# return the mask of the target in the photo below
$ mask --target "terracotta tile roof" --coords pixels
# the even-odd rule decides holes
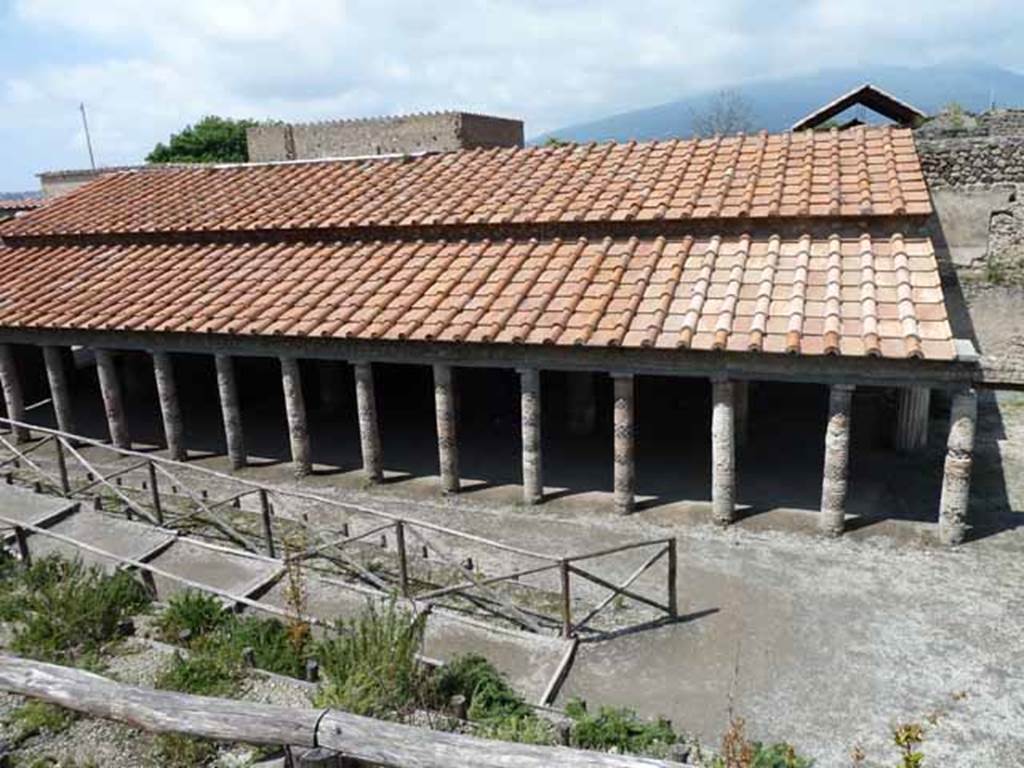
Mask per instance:
[[[896,233],[882,238],[855,230],[823,236],[787,238],[769,234],[573,239],[333,241],[55,245],[0,248],[0,322],[2,326],[244,334],[395,340],[614,346],[777,353],[871,355],[951,360],[955,354],[931,241]]]
[[[41,206],[44,202],[42,198],[22,197],[18,198],[0,198],[0,212],[14,212],[31,210]]]
[[[760,219],[796,217],[834,218],[930,214],[931,206],[910,130],[864,127],[844,132],[738,136],[705,140],[477,150],[402,158],[143,170],[112,172],[19,221],[8,236],[59,234],[281,230],[386,226],[538,224],[554,223]]]
[[[870,127],[842,132],[549,148],[479,150],[402,158],[112,172],[3,226],[0,250],[0,327],[18,327],[480,343],[708,350],[953,360],[955,353],[932,243],[915,226],[932,210],[910,132]]]

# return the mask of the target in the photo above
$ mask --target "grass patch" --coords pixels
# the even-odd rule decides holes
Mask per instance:
[[[28,569],[11,572],[5,580],[0,598],[0,619],[14,625],[12,650],[26,656],[57,663],[93,666],[103,645],[116,638],[121,622],[148,606],[150,599],[145,589],[130,573],[122,571],[109,575],[96,567],[85,567],[80,560],[69,561],[53,556],[35,561]]]
[[[57,734],[65,731],[76,718],[75,713],[58,706],[40,701],[32,700],[10,712],[5,719],[5,723],[14,729],[11,746],[16,747],[33,737],[42,733]]]

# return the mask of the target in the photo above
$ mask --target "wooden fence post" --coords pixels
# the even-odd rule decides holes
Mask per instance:
[[[674,617],[678,616],[677,591],[677,542],[675,538],[668,540],[668,573],[667,577],[668,581],[667,585],[669,614]]]
[[[403,597],[409,597],[409,587],[408,568],[405,539],[404,521],[398,520],[395,524],[396,548],[398,560],[400,591]]]
[[[154,463],[151,461],[147,464],[151,494],[151,498],[157,523],[160,527],[164,525],[164,517],[159,493],[158,484]]]
[[[267,554],[272,558],[276,557],[275,548],[273,539],[272,514],[268,493],[265,488],[260,488],[258,493],[261,507],[263,525]]]
[[[53,438],[56,451],[56,459],[62,494],[65,498],[70,496],[70,486],[64,450],[61,437],[54,435]]]
[[[31,557],[28,545],[26,532],[24,528],[17,526],[14,529],[17,546],[23,567],[28,568],[31,564]]]
[[[570,583],[570,573],[568,561],[563,559],[559,563],[561,587],[562,618],[563,624],[562,635],[567,638],[571,636],[573,631]]]

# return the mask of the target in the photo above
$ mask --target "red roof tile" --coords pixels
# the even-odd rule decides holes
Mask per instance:
[[[0,212],[6,213],[32,210],[42,205],[44,201],[42,198],[30,198],[22,197],[20,198],[0,198]]]
[[[865,234],[789,239],[775,235],[649,238],[335,242],[121,244],[0,248],[0,326],[274,335],[367,339],[607,346],[912,357],[947,360],[955,356],[931,241],[894,234],[882,239]]]
[[[532,224],[627,221],[654,221],[792,217],[855,217],[930,214],[929,198],[910,130],[885,128],[860,128],[844,132],[738,136],[705,140],[476,150],[403,158],[175,168],[112,172],[22,219],[5,233],[9,236],[57,234],[279,230],[388,226]]]

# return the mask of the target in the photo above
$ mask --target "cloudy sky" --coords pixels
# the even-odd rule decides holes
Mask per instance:
[[[99,164],[136,163],[167,134],[208,113],[242,117],[306,120],[456,108],[524,118],[528,135],[615,112],[664,102],[693,92],[759,78],[810,72],[824,66],[921,65],[968,59],[1024,70],[1024,4],[1018,0],[797,0],[768,2],[721,0],[293,0],[0,0],[0,192],[33,189],[38,170],[85,166],[88,160],[77,107],[86,102]]]

